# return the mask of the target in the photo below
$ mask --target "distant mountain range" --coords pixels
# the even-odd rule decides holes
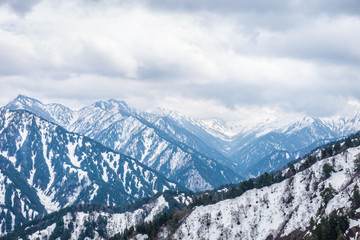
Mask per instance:
[[[272,171],[284,166],[289,162],[293,160],[301,157],[313,149],[324,144],[347,136],[360,130],[360,114],[354,114],[354,116],[326,118],[315,118],[300,114],[293,115],[279,116],[273,119],[265,119],[264,121],[256,123],[241,121],[226,122],[219,119],[209,119],[203,120],[195,119],[170,111],[163,111],[161,116],[171,118],[184,128],[191,132],[205,142],[212,148],[221,153],[224,157],[217,160],[225,165],[230,167],[242,176],[246,177],[257,176],[262,173]]]
[[[20,95],[4,107],[8,109],[25,109],[35,114],[60,125],[66,129],[94,139],[104,145],[134,158],[171,179],[194,191],[208,189],[224,184],[253,176],[257,176],[263,172],[276,170],[313,149],[324,144],[338,139],[360,130],[360,114],[348,117],[324,118],[312,118],[301,114],[282,116],[256,123],[242,121],[234,122],[228,122],[218,119],[195,119],[176,112],[160,109],[152,113],[142,112],[128,106],[125,102],[116,100],[100,101],[76,111],[59,104],[44,104],[35,99]]]

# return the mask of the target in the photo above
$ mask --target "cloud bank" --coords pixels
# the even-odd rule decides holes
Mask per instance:
[[[243,118],[249,115],[302,112],[312,116],[328,116],[353,112],[360,101],[360,14],[360,2],[355,0],[331,1],[318,0],[309,2],[300,0],[282,1],[275,0],[250,2],[229,0],[221,1],[177,1],[141,0],[137,1],[91,0],[60,1],[56,0],[30,1],[4,1],[0,2],[0,104],[4,105],[12,98],[21,93],[49,102],[60,101],[76,108],[100,100],[112,98],[121,99],[136,107],[145,110],[161,107],[177,110],[196,117],[221,117],[231,119]]]

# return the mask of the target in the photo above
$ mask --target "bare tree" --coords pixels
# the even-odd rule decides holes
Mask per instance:
[[[343,154],[345,157],[345,161],[347,164],[348,156],[348,150],[345,150],[343,153]]]
[[[231,210],[231,215],[233,219],[237,224],[238,225],[240,225],[241,213],[241,211],[244,211],[242,207],[244,206],[242,205],[237,205],[237,207]]]
[[[179,239],[183,239],[184,238],[184,234],[180,228],[178,231],[178,235]]]
[[[223,231],[223,235],[225,236],[225,239],[229,239],[231,234],[231,230],[227,228],[226,227]]]
[[[241,204],[237,207],[239,208],[241,213],[243,214],[245,218],[247,218],[247,214],[248,208],[243,204]]]
[[[243,239],[243,235],[242,232],[237,232],[235,235],[235,239]]]
[[[187,223],[185,223],[185,227],[188,233],[189,235],[190,233],[190,229],[191,229],[189,224]]]
[[[197,233],[197,239],[201,239],[201,228],[199,228],[196,233]]]

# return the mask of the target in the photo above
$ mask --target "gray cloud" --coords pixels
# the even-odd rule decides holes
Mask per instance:
[[[194,2],[195,1],[187,0],[164,1],[162,0],[146,0],[142,1],[149,5],[147,6],[156,7],[160,9],[176,10],[193,11],[206,10],[210,11],[231,12],[245,12],[252,11],[267,12],[278,11],[282,12],[289,8],[288,3],[284,3],[283,1],[277,0],[268,1],[264,0],[250,2],[243,0],[227,0],[221,1],[202,0]]]
[[[217,12],[232,13],[255,12],[259,14],[268,13],[273,13],[282,14],[286,12],[300,12],[310,14],[317,14],[321,13],[330,14],[351,14],[358,15],[360,11],[360,3],[356,0],[346,0],[342,1],[332,0],[303,1],[289,0],[291,1],[271,0],[248,1],[244,0],[226,0],[222,1],[202,0],[198,1],[184,0],[165,1],[161,0],[143,0],[142,2],[151,7],[155,7],[159,9],[190,11],[201,11],[205,10]]]
[[[0,5],[3,5],[8,6],[15,12],[20,15],[23,15],[31,11],[33,7],[41,1],[42,0],[25,0],[27,1],[19,0],[0,0]]]

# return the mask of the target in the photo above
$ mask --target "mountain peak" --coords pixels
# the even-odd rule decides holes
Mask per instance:
[[[43,105],[40,101],[30,97],[20,94],[19,95],[5,106],[8,108],[9,108],[13,106],[22,107],[26,106]]]
[[[106,101],[99,101],[93,104],[92,106],[106,111],[117,110],[123,113],[125,113],[131,115],[137,114],[137,110],[131,107],[124,101],[112,99],[110,99]]]
[[[23,109],[31,112],[38,116],[39,116],[51,122],[59,123],[64,125],[64,123],[69,121],[73,114],[72,110],[60,104],[44,104],[38,100],[24,95],[19,94],[19,95],[5,106],[6,109],[15,110],[19,109]]]

